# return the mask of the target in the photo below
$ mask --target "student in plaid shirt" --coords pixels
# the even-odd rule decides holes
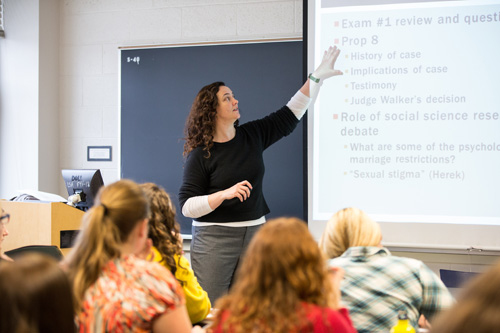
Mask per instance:
[[[453,304],[454,300],[440,279],[421,261],[414,259],[392,256],[389,251],[381,245],[382,236],[380,226],[370,218],[362,211],[356,208],[346,208],[336,213],[328,222],[319,244],[322,249],[330,260],[329,266],[342,267],[345,271],[345,276],[341,285],[342,301],[349,310],[354,325],[358,332],[389,332],[392,326],[396,325],[398,312],[402,309],[406,310],[411,323],[414,327],[418,327],[418,322],[420,315],[430,320],[437,313]]]

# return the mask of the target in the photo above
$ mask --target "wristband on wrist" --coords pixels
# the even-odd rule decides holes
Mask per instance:
[[[317,83],[321,82],[320,81],[320,79],[313,76],[312,74],[313,73],[309,74],[308,78],[313,81]]]

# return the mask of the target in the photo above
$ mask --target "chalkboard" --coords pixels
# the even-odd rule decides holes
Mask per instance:
[[[304,82],[303,67],[303,46],[301,41],[275,41],[210,45],[186,45],[171,47],[121,49],[121,99],[120,170],[121,178],[128,178],[140,183],[153,182],[163,186],[172,197],[177,209],[177,218],[181,226],[181,234],[191,235],[191,220],[182,216],[178,202],[178,191],[182,182],[183,166],[183,134],[184,124],[195,96],[203,86],[216,81],[222,81],[231,88],[239,102],[241,116],[240,124],[263,117],[285,105]],[[304,168],[303,143],[304,131],[302,121],[294,132],[265,151],[264,155],[266,170],[264,181],[264,194],[271,211],[267,218],[282,216],[294,216],[304,219]]]

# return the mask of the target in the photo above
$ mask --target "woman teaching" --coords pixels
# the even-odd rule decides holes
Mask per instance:
[[[324,80],[343,73],[333,68],[340,52],[336,47],[330,47],[324,54],[322,62],[288,103],[279,110],[261,119],[239,125],[240,114],[237,100],[232,90],[222,82],[215,82],[202,88],[195,98],[186,122],[184,152],[186,159],[182,184],[179,193],[179,199],[183,215],[193,219],[191,250],[192,266],[201,286],[208,294],[212,304],[221,296],[228,292],[240,259],[253,235],[265,221],[265,215],[270,212],[263,195],[262,189],[264,173],[263,151],[274,143],[293,131],[309,106],[315,99]]]

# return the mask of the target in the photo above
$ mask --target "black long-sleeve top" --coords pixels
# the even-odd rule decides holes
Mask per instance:
[[[206,158],[207,154],[200,145],[188,154],[184,168],[183,182],[179,192],[179,197],[181,209],[188,198],[207,195],[229,188],[241,181],[248,180],[253,188],[249,198],[242,202],[237,198],[226,200],[212,212],[194,220],[202,222],[233,222],[255,220],[270,212],[263,194],[263,180],[265,169],[263,158],[263,151],[281,138],[290,134],[296,127],[299,121],[288,107],[284,106],[279,110],[261,119],[249,122],[237,127],[235,137],[230,141],[223,143],[215,143],[210,151],[210,157]]]

